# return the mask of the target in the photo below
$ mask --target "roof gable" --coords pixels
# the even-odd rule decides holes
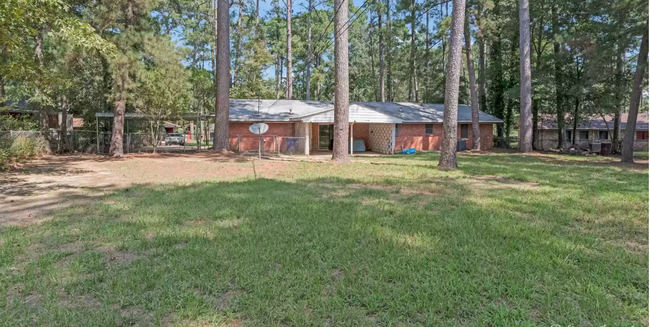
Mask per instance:
[[[355,103],[351,103],[349,111],[349,122],[368,123],[403,123],[402,119],[377,111]],[[302,117],[300,121],[307,122],[334,122],[334,109],[327,111]]]

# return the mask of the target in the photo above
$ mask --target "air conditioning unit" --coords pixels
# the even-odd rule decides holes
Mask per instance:
[[[462,140],[462,139],[457,141],[457,151],[466,151],[467,149],[466,144],[466,140]]]
[[[600,143],[591,143],[590,146],[590,151],[593,153],[599,153],[601,152],[601,148],[602,144]]]

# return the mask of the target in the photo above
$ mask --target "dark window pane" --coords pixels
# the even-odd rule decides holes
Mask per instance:
[[[395,136],[399,135],[398,134],[399,129],[399,125],[397,124],[395,124]]]
[[[608,138],[608,131],[600,131],[599,134],[599,139],[603,140],[607,140]]]
[[[461,138],[468,138],[468,125],[466,124],[462,124],[461,127]]]
[[[566,139],[569,141],[573,140],[572,139],[572,131],[568,130],[566,132]]]
[[[425,124],[425,134],[428,135],[432,135],[433,133],[433,124]]]
[[[588,133],[590,132],[586,131],[580,131],[579,134],[579,139],[582,140],[587,140],[588,138]]]

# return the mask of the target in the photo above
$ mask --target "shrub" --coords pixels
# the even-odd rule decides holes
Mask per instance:
[[[0,148],[0,170],[8,170],[14,162],[18,160],[23,160],[35,157],[36,156],[44,154],[46,151],[45,139],[38,137],[34,137],[18,136],[10,142],[1,142],[4,144]]]
[[[15,156],[19,159],[25,159],[33,157],[39,155],[43,154],[45,150],[45,141],[40,138],[19,136],[16,137],[11,146],[10,150],[14,156]]]

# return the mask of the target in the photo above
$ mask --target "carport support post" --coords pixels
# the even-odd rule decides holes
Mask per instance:
[[[353,156],[353,128],[354,122],[350,123],[350,156]]]

